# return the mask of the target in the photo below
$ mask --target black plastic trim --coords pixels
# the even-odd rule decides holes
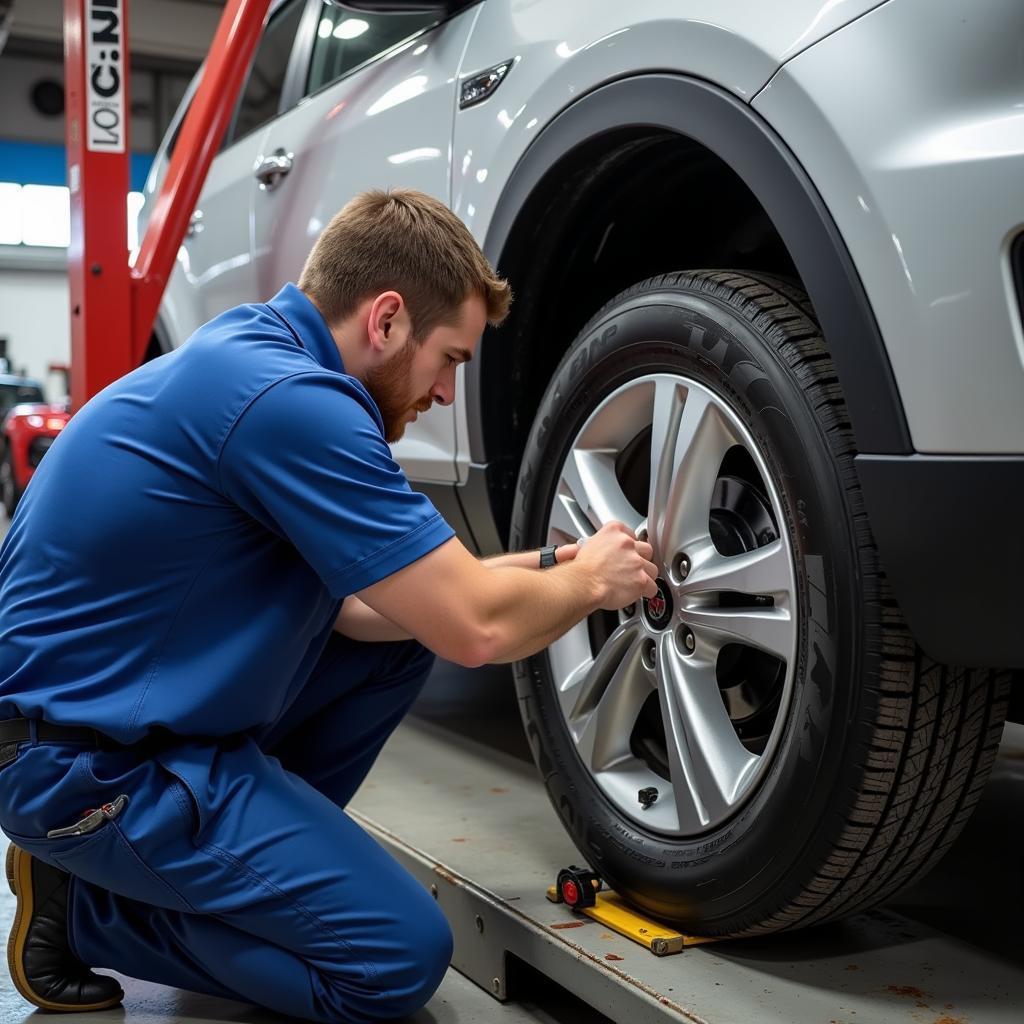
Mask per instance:
[[[459,498],[457,485],[442,483],[424,483],[416,481],[409,481],[412,488],[428,497],[435,508],[454,530],[462,543],[473,553],[479,553],[477,543],[471,527],[463,511]]]
[[[859,450],[891,454],[909,454],[914,450],[885,347],[862,284],[843,241],[817,190],[791,152],[757,113],[731,95],[705,82],[667,74],[650,74],[614,81],[585,95],[554,118],[520,158],[498,202],[484,244],[485,254],[501,269],[502,255],[526,201],[549,173],[570,151],[607,133],[637,127],[676,132],[698,142],[718,156],[739,175],[764,207],[787,247],[815,307],[840,376]],[[473,461],[487,462],[483,444],[481,359],[467,366],[467,412]]]
[[[856,464],[873,531],[887,575],[916,640],[929,655],[940,661],[981,667],[1024,668],[1024,598],[1024,531],[1020,527],[1024,504],[1024,456],[969,456],[915,455],[907,457],[859,455]]]
[[[466,483],[461,485],[437,483],[433,484],[411,481],[413,488],[429,497],[437,510],[452,527],[465,546],[482,557],[503,553],[504,547],[495,527],[491,513],[484,466],[470,465]]]

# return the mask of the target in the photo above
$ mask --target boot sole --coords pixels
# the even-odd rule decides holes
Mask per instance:
[[[9,886],[17,901],[15,916],[8,942],[7,953],[10,975],[19,994],[33,1005],[45,1010],[68,1013],[104,1010],[119,1005],[123,999],[123,995],[92,1004],[61,1004],[50,1002],[33,991],[25,974],[22,957],[34,907],[31,877],[31,857],[11,843],[6,856],[6,873]]]

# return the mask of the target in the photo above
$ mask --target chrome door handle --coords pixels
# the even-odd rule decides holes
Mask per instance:
[[[254,171],[254,175],[259,182],[260,189],[266,191],[274,189],[291,170],[294,163],[294,155],[279,147],[272,155],[259,158]]]
[[[199,234],[204,230],[203,219],[203,213],[201,209],[196,209],[193,213],[186,229],[186,237],[193,237]]]

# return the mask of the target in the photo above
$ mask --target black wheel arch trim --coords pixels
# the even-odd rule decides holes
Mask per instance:
[[[891,455],[910,454],[914,450],[888,356],[866,294],[843,239],[810,178],[780,138],[754,110],[721,89],[703,81],[670,74],[647,74],[613,81],[590,92],[563,110],[544,128],[520,158],[499,199],[484,241],[484,252],[498,269],[520,212],[533,192],[566,154],[606,133],[640,126],[686,135],[718,156],[740,176],[764,208],[787,247],[818,314],[841,381],[859,451]],[[483,441],[483,358],[467,365],[467,410],[472,459],[482,464],[488,460]]]

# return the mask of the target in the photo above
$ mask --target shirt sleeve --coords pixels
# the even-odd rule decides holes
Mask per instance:
[[[222,446],[218,463],[222,493],[251,516],[293,544],[336,598],[347,596],[406,567],[455,535],[427,497],[412,490],[383,437],[377,410],[363,388],[342,374],[302,373],[277,382],[254,398],[235,422]]]

